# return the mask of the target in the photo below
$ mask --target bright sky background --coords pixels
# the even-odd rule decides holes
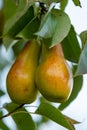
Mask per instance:
[[[87,98],[87,84],[86,79],[87,81],[87,75],[85,75],[84,78],[84,82],[82,90],[79,94],[75,101],[71,103],[71,105],[64,110],[63,113],[77,120],[83,122],[80,124],[75,126],[76,128],[76,130],[87,130],[87,100],[86,102]],[[72,0],[70,0],[68,5],[66,9],[67,14],[70,16],[71,21],[74,26],[77,33],[78,34],[80,34],[82,31],[87,30],[87,0],[80,0],[81,2],[82,8],[78,7],[75,6],[72,2]],[[39,130],[66,130],[66,129],[51,121],[49,121],[51,122],[47,124],[43,124]],[[5,55],[8,56],[10,55]],[[3,73],[5,73],[4,71]]]

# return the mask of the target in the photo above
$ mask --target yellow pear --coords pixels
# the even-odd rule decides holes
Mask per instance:
[[[42,47],[42,61],[40,65],[38,67],[36,73],[36,83],[37,87],[43,96],[48,100],[53,102],[57,102],[61,103],[67,100],[69,97],[72,90],[73,84],[72,74],[68,65],[64,57],[62,49],[61,44],[59,44],[55,46],[50,49],[47,49],[45,44],[43,44]]]
[[[13,102],[17,103],[18,104],[25,104],[32,103],[36,98],[37,93],[37,89],[35,85],[35,72],[38,64],[39,52],[40,48],[39,45],[36,40],[31,40],[27,42],[22,50],[18,56],[16,60],[12,66],[7,76],[6,82],[7,86],[7,91],[9,95]]]

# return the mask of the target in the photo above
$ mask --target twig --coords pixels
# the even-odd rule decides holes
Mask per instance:
[[[20,105],[14,109],[10,112],[6,114],[1,117],[0,118],[1,121],[2,119],[9,116],[15,112],[19,109],[23,107],[24,104],[22,104]]]

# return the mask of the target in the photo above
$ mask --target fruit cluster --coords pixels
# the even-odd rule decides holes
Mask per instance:
[[[13,102],[17,103],[18,104],[27,104],[32,103],[36,99],[38,91],[48,100],[53,102],[57,102],[61,103],[67,100],[69,97],[72,90],[73,85],[73,81],[72,74],[68,65],[64,57],[62,49],[61,44],[59,44],[49,49],[47,48],[45,44],[42,44],[42,51],[41,60],[39,64],[40,50],[40,46],[37,41],[33,39],[33,40],[28,41],[18,56],[16,60],[12,66],[7,76],[6,82],[7,90],[8,93]]]

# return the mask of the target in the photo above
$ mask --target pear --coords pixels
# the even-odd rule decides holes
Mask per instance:
[[[38,64],[38,60],[39,56],[40,47],[36,40],[31,40],[27,42],[22,50],[13,64],[9,72],[8,73],[6,81],[7,87],[7,91],[9,95],[13,102],[17,103],[18,104],[25,104],[32,103],[36,98],[37,93],[37,89],[35,85],[35,72]]]
[[[67,63],[64,57],[62,48],[61,44],[57,44],[57,45],[49,49],[45,47],[47,46],[44,43],[42,46],[42,61],[38,67],[36,73],[36,79],[35,77],[37,87],[42,95],[49,101],[53,102],[57,102],[61,103],[66,101],[69,97],[72,90],[73,85],[73,81],[72,74],[70,70],[70,68]]]

